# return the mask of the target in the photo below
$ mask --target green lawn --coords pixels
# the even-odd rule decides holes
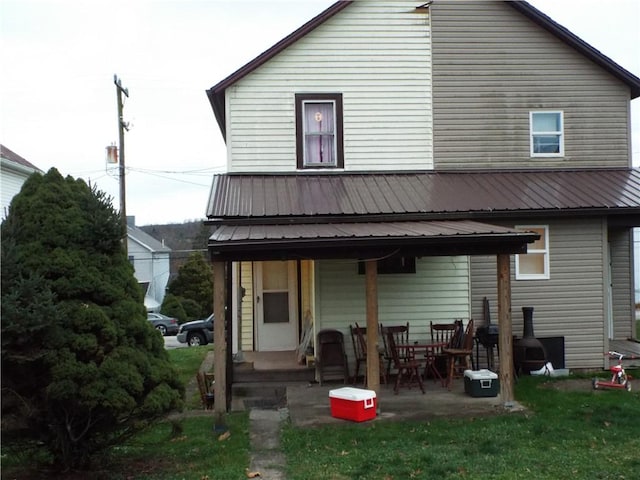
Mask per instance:
[[[634,479],[640,477],[640,381],[636,382],[632,393],[620,390],[578,391],[566,388],[550,388],[548,382],[552,385],[569,385],[573,380],[552,380],[542,377],[524,377],[516,384],[516,399],[529,408],[523,413],[512,413],[490,418],[453,419],[411,423],[386,421],[354,423],[313,428],[298,428],[288,424],[284,425],[282,443],[287,459],[287,480],[326,480],[475,479]],[[84,478],[118,480],[199,480],[207,475],[209,479],[231,480],[247,478],[245,471],[249,466],[249,422],[247,413],[230,414],[225,417],[231,436],[220,442],[218,432],[214,431],[214,415],[201,412],[178,420],[165,420],[95,460],[95,471],[75,477],[64,475],[65,480]],[[194,375],[206,353],[207,347],[171,350],[171,358],[187,381]],[[2,479],[55,478],[34,476],[25,466],[30,464],[26,457],[9,460],[3,444]],[[639,379],[640,370],[631,374]]]
[[[516,398],[531,409],[527,412],[506,414],[498,417],[409,423],[381,422],[299,429],[288,425],[283,432],[283,443],[288,456],[288,480],[317,479],[337,480],[348,479],[389,480],[412,479],[575,479],[640,479],[640,393],[621,391],[565,391],[541,386],[545,378],[525,377],[517,383]]]

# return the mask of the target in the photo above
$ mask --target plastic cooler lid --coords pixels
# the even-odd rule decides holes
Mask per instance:
[[[346,400],[357,401],[369,399],[377,397],[375,391],[371,390],[362,389],[351,387],[342,387],[344,388],[334,389],[329,391],[329,397],[334,398]]]
[[[487,369],[481,369],[476,371],[472,370],[464,370],[464,376],[469,378],[473,380],[484,379],[497,379],[499,375]]]

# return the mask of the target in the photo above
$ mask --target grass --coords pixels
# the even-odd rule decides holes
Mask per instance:
[[[187,398],[186,410],[200,410],[196,416],[185,416],[161,422],[122,445],[115,448],[100,462],[109,465],[109,480],[167,480],[200,479],[206,476],[211,480],[218,479],[246,479],[245,470],[249,465],[249,427],[248,414],[244,413],[225,415],[226,426],[231,434],[227,440],[217,440],[221,433],[214,431],[215,422],[213,412],[209,414],[202,413],[199,398],[197,394]],[[212,344],[208,346],[174,349],[168,351],[171,361],[178,371],[180,378],[186,385],[191,382],[208,352],[213,350]]]
[[[421,423],[380,422],[300,429],[289,425],[284,429],[282,440],[287,457],[287,476],[288,480],[315,479],[339,480],[348,479],[386,480],[403,479],[555,479],[559,478],[586,479],[625,479],[640,478],[640,407],[640,393],[621,391],[566,391],[542,386],[549,379],[526,377],[517,382],[516,398],[531,409],[528,413],[515,413],[489,418],[439,420]]]
[[[199,369],[208,352],[213,351],[213,345],[210,344],[205,346],[182,348],[167,350],[172,363],[175,367],[182,382],[188,388],[189,383],[194,381],[195,374]],[[187,395],[185,406],[186,409],[199,409],[201,404],[198,395]]]
[[[202,412],[197,393],[191,401],[188,397],[184,414],[157,423],[125,442],[95,458],[92,472],[78,472],[57,477],[46,471],[46,457],[36,448],[28,454],[14,454],[10,446],[2,445],[2,479],[39,480],[43,478],[74,480],[90,478],[94,480],[164,480],[200,479],[206,476],[211,480],[217,479],[232,480],[246,478],[245,470],[249,465],[249,422],[247,413],[237,413],[226,415],[224,419],[230,435],[226,440],[219,440],[220,432],[214,431],[214,412]],[[168,350],[171,361],[175,366],[182,381],[187,385],[194,377],[206,355],[213,347],[207,346]]]
[[[287,479],[292,480],[316,480],[485,479],[627,479],[640,478],[640,382],[636,381],[632,394],[621,390],[578,391],[565,388],[574,380],[522,377],[516,385],[516,398],[529,409],[525,412],[485,418],[445,419],[426,422],[404,422],[382,421],[309,428],[298,428],[286,423],[282,433],[282,444],[287,460]],[[203,478],[232,480],[246,478],[245,470],[249,465],[249,419],[246,413],[229,414],[225,417],[231,436],[222,442],[214,430],[214,415],[200,411],[191,415],[161,422],[96,459],[96,470],[73,477],[66,474],[65,480],[84,478],[118,480],[199,480]],[[171,350],[169,354],[184,381],[189,381],[198,369],[208,347]],[[2,478],[39,479],[36,473],[28,470],[5,469],[7,463],[3,454]],[[640,370],[630,372],[635,379],[640,378]],[[26,458],[17,463],[30,464]]]
[[[171,349],[167,351],[172,364],[174,365],[182,382],[186,385],[193,378],[209,351],[213,351],[213,345],[209,345],[197,347]]]
[[[219,479],[237,480],[246,478],[245,469],[249,467],[249,424],[248,415],[244,413],[226,415],[226,425],[231,434],[227,440],[217,440],[221,432],[214,432],[214,415],[188,417],[178,421],[165,421],[112,450],[101,465],[109,464],[109,475],[105,477],[111,480],[167,480],[200,479],[207,476],[210,480]]]

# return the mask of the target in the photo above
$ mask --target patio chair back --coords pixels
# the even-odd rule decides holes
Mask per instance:
[[[343,375],[345,385],[349,378],[347,358],[344,347],[344,341],[342,332],[332,329],[323,329],[318,334],[318,342],[319,356],[318,361],[319,375],[319,379],[321,386],[324,379],[325,374],[333,372]]]

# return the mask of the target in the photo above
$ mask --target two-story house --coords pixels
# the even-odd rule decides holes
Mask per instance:
[[[536,336],[563,338],[563,354],[567,368],[600,368],[610,339],[634,336],[632,227],[640,225],[640,171],[630,168],[630,100],[640,96],[640,80],[526,2],[492,1],[458,1],[362,0],[338,2],[206,92],[227,145],[227,174],[215,175],[206,216],[217,227],[209,242],[209,251],[220,280],[226,264],[227,297],[215,281],[217,307],[228,302],[232,328],[227,338],[233,351],[295,350],[307,329],[335,328],[347,335],[351,324],[367,325],[409,323],[417,336],[428,334],[430,323],[462,318],[482,320],[483,298],[488,297],[504,337],[523,333],[521,307],[533,306]]]

